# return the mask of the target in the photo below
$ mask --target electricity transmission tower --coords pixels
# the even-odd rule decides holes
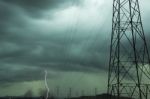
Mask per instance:
[[[150,67],[149,62],[150,64],[148,49],[145,36],[141,19],[141,15],[139,7],[139,3],[138,0],[113,0],[113,8],[112,29],[111,39],[110,54],[109,68],[108,81],[108,93],[111,94],[110,98],[108,99],[112,99],[112,95],[116,97],[116,99],[122,99],[119,97],[128,97],[132,99],[150,99],[150,96],[147,95],[150,93]]]

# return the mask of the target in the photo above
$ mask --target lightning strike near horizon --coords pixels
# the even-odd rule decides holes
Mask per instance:
[[[45,69],[45,87],[47,90],[46,94],[46,98],[44,99],[48,99],[49,95],[48,97],[49,93],[49,88],[47,82],[47,71]]]

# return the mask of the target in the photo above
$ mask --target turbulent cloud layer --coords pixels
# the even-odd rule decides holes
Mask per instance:
[[[100,71],[107,71],[109,56],[109,47],[111,28],[112,5],[112,1],[108,0],[0,0],[0,46],[0,82],[2,85],[7,83],[9,84],[14,83],[27,82],[41,80],[43,76],[43,72],[45,69],[49,70],[49,79],[54,79],[62,77],[58,72],[67,72],[96,73]],[[145,27],[146,35],[148,35],[149,29],[148,24],[150,7],[148,5],[150,2],[148,0],[144,1],[140,1],[142,10],[143,22]]]

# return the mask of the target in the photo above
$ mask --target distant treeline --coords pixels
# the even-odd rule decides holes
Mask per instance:
[[[75,97],[64,98],[65,99],[110,99],[111,96],[111,99],[117,99],[117,97],[106,94],[102,94],[102,95],[91,96],[87,96]],[[45,97],[41,97],[43,96],[39,97],[0,97],[0,99],[45,99]],[[131,99],[133,98],[124,97],[121,97],[118,99]],[[47,98],[50,99],[59,99],[57,98],[51,97]],[[59,98],[60,99],[64,99],[63,98]]]

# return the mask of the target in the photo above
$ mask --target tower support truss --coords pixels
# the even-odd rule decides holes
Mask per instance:
[[[142,23],[140,9],[138,0],[113,0],[113,8],[112,29],[111,39],[110,54],[109,68],[108,81],[108,93],[114,96],[116,96],[116,99],[120,99],[120,97],[129,97],[132,99],[150,99],[149,92],[150,94],[150,61],[148,49]]]

